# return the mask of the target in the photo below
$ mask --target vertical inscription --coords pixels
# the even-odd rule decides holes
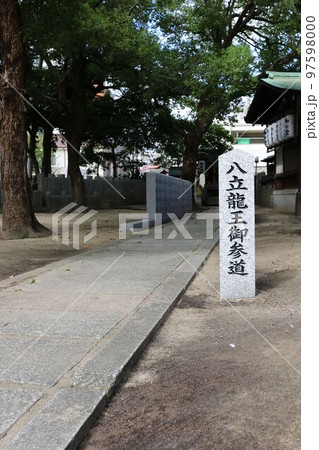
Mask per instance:
[[[255,296],[255,264],[254,231],[254,156],[236,149],[219,157],[219,196],[220,218],[220,290],[222,298],[231,299],[251,297]]]

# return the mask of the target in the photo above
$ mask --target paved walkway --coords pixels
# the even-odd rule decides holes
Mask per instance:
[[[192,218],[186,227],[194,239],[185,241],[179,234],[174,240],[166,238],[174,229],[173,224],[164,225],[163,240],[154,240],[153,236],[136,235],[99,250],[58,262],[0,283],[0,448],[19,450],[75,448],[96,416],[100,412],[116,386],[147,344],[170,310],[193,278],[195,270],[183,259],[183,255],[196,269],[201,266],[216,243],[217,238],[206,240],[206,221]]]

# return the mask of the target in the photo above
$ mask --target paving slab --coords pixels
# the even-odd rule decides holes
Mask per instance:
[[[178,299],[184,288],[185,284],[179,286],[179,291],[175,291],[173,295],[166,294],[164,290],[159,293],[141,308],[130,321],[126,323],[116,335],[112,336],[110,340],[80,368],[74,373],[74,385],[84,387],[108,387],[117,383],[123,371],[129,368],[134,362],[157,329],[163,321],[174,303],[171,298]],[[189,282],[192,277],[188,276]]]
[[[189,230],[195,239],[187,240],[178,235],[177,239],[166,239],[174,230],[174,224],[166,224],[163,229],[163,240],[155,240],[153,235],[135,235],[104,248],[65,260],[0,283],[0,393],[4,392],[0,399],[6,406],[0,405],[0,411],[10,407],[9,397],[12,396],[12,413],[3,424],[3,434],[0,438],[0,448],[37,450],[50,449],[72,449],[76,447],[101,408],[142,352],[209,254],[218,240],[218,235],[208,241],[204,221],[189,220]]]
[[[0,335],[30,335],[37,336],[41,335],[45,332],[45,336],[75,338],[79,338],[100,339],[120,321],[125,315],[124,310],[121,314],[72,311],[61,312],[41,311],[2,311],[0,319]]]
[[[0,293],[0,306],[1,316],[4,311],[22,310],[25,311],[64,311],[68,308],[69,311],[83,311],[99,313],[102,312],[113,314],[121,313],[123,309],[127,310],[138,305],[145,298],[147,294],[135,294],[131,293],[129,297],[125,294],[116,293],[117,295],[106,293],[101,294],[97,293],[93,294],[88,291],[84,296],[80,297],[72,293],[62,293],[58,295],[55,293],[48,293],[44,296],[42,292],[33,293],[20,291],[14,292]]]
[[[104,395],[102,391],[68,389],[63,389],[54,396],[54,397],[43,409],[38,415],[34,417],[22,431],[17,434],[10,444],[6,446],[6,450],[63,450],[80,443],[77,438],[78,422],[87,422],[103,399]]]
[[[1,313],[6,310],[32,310],[55,311],[65,310],[78,296],[72,293],[61,293],[60,295],[55,292],[51,293],[35,292],[26,292],[19,288],[15,289],[10,289],[0,292],[0,309]]]
[[[2,406],[0,410],[0,436],[5,432],[27,411],[42,397],[43,393],[39,391],[31,390],[20,389],[6,388],[0,388],[0,402]]]
[[[17,338],[0,338],[0,368],[1,381],[8,381],[23,385],[35,384],[47,386],[54,386],[60,378],[82,359],[92,347],[92,341],[76,340],[68,340],[40,339],[37,341],[23,337]],[[11,352],[12,348],[15,351]]]

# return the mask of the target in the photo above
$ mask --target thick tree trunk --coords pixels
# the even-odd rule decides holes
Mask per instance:
[[[81,55],[74,56],[72,76],[73,80],[73,93],[69,115],[69,123],[67,128],[68,152],[68,175],[70,176],[72,191],[73,202],[74,202],[80,205],[85,205],[85,189],[83,177],[79,167],[82,159],[79,152],[83,141],[86,112],[86,99],[85,95],[86,89],[85,77],[86,63],[85,58]]]
[[[183,164],[181,177],[184,179],[189,181],[193,183],[195,181],[197,161],[198,157],[198,149],[200,142],[197,137],[195,133],[189,133],[185,139],[185,148],[183,160]]]
[[[1,50],[4,75],[8,83],[3,80],[1,84],[2,114],[0,134],[0,145],[2,154],[1,163],[2,203],[2,219],[3,223],[2,238],[16,238],[35,237],[39,231],[45,230],[37,221],[31,209],[30,192],[30,187],[27,177],[26,159],[27,155],[26,128],[26,108],[24,102],[16,90],[24,94],[26,85],[26,56],[21,33],[22,27],[18,0],[0,0],[0,32]]]
[[[199,146],[204,135],[207,132],[213,121],[214,113],[211,108],[211,104],[213,100],[212,96],[208,95],[203,95],[199,102],[197,110],[197,118],[191,130],[189,130],[185,138],[185,149],[184,153],[182,173],[181,177],[193,183],[195,180]]]
[[[73,201],[79,205],[86,205],[85,196],[85,190],[83,177],[79,167],[81,158],[79,154],[75,149],[80,149],[82,142],[81,136],[72,135],[74,136],[69,139],[70,145],[68,142],[68,174],[70,178],[72,191],[72,197]]]
[[[187,135],[185,139],[185,150],[184,154],[182,171],[181,178],[190,181],[192,184],[192,198],[193,208],[197,207],[196,206],[195,198],[194,193],[194,184],[196,176],[196,171],[198,155],[198,148],[200,143],[201,142],[194,129],[194,132]]]

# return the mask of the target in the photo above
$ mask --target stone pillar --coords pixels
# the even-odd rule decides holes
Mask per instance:
[[[220,293],[222,299],[234,299],[255,297],[255,214],[254,191],[254,158],[252,154],[236,149],[219,156],[219,202],[220,224]]]

